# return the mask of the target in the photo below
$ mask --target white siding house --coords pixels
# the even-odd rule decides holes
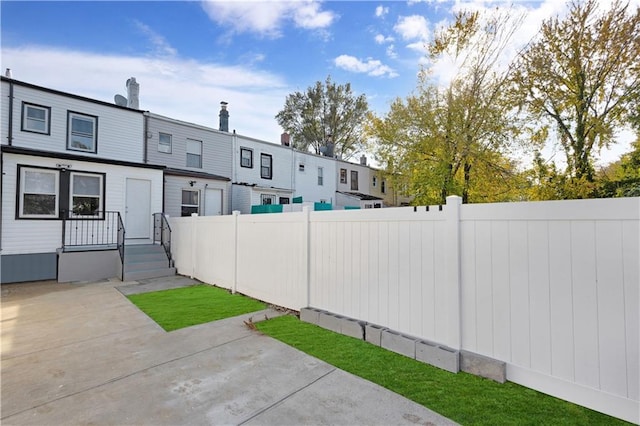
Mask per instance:
[[[304,202],[323,202],[335,205],[336,199],[336,160],[330,157],[326,157],[299,151],[294,151],[294,162],[293,166],[294,186],[295,190],[294,197],[303,197]]]
[[[121,217],[125,244],[152,242],[153,222],[151,214],[162,210],[162,191],[163,167],[143,164],[143,115],[140,111],[49,89],[3,77],[1,82],[2,114],[2,142],[1,146],[2,178],[0,232],[1,282],[16,282],[58,278],[60,251],[66,245],[114,248],[113,235],[119,225],[108,222],[110,218]]]
[[[372,169],[366,165],[366,159],[361,159],[361,163],[357,164],[339,160],[336,160],[336,173],[337,185],[336,208],[341,209],[346,207],[375,208],[383,207],[384,203],[382,198],[378,194],[377,188],[372,188],[373,177],[378,175],[377,171]]]
[[[167,166],[164,178],[164,212],[171,216],[187,216],[194,212],[200,215],[213,215],[230,214],[231,203],[232,147],[232,135],[227,132],[150,113],[145,113],[146,125],[146,159],[148,163]]]
[[[234,145],[232,210],[236,210],[244,214],[251,213],[251,206],[269,204],[290,204],[293,196],[293,182],[292,169],[294,161],[294,152],[292,148],[234,134]]]

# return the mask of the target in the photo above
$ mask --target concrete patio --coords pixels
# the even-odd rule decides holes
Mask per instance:
[[[183,276],[131,282],[109,281],[96,283],[62,284],[51,282],[2,285],[1,375],[2,385],[0,422],[5,425],[41,424],[54,425],[71,424],[168,425],[191,424],[278,424],[390,425],[395,424],[447,425],[455,423],[390,391],[338,369],[246,327],[243,321],[253,316],[255,321],[279,314],[269,310],[183,329],[167,333],[126,299],[124,295],[194,284]]]

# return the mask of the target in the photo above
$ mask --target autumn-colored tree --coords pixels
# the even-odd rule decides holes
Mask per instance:
[[[541,121],[547,126],[543,130],[555,135],[566,156],[567,167],[565,180],[568,185],[563,194],[569,197],[585,197],[597,195],[593,162],[595,153],[599,149],[615,142],[615,131],[629,119],[630,102],[638,97],[640,86],[640,8],[632,9],[629,4],[614,0],[605,12],[597,0],[573,0],[568,15],[564,18],[554,17],[544,22],[537,38],[524,49],[515,63],[514,82],[514,95],[539,129]]]
[[[346,160],[353,156],[362,146],[362,135],[363,123],[368,113],[368,103],[364,94],[357,96],[352,92],[350,83],[336,85],[329,75],[324,83],[319,81],[304,92],[296,92],[287,96],[284,107],[275,117],[280,126],[291,135],[293,146],[298,149],[306,151],[312,149],[314,153],[319,154],[329,143],[333,144],[334,155],[340,158]]]
[[[515,174],[513,164],[504,156],[517,129],[516,119],[504,97],[508,81],[506,71],[498,66],[507,44],[522,20],[508,12],[482,16],[477,12],[462,12],[457,14],[454,24],[438,33],[430,46],[430,57],[433,62],[446,55],[458,65],[458,71],[448,85],[439,88],[432,82],[429,68],[422,71],[416,93],[403,100],[397,99],[391,106],[390,112],[384,118],[372,117],[367,133],[376,141],[377,159],[391,171],[405,177],[408,190],[417,203],[445,202],[447,195],[460,194],[464,202],[502,200],[510,191],[500,187],[503,183],[514,183],[505,176]]]
[[[599,171],[601,188],[600,192],[601,196],[608,197],[635,196],[640,196],[640,140],[632,144],[632,149],[630,152],[623,154],[619,160],[605,167]]]

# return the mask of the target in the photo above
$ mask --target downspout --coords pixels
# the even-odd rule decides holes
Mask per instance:
[[[10,79],[9,84],[9,103],[8,114],[9,118],[8,125],[8,133],[7,137],[9,146],[12,146],[13,132],[13,114],[14,92],[14,83]]]
[[[143,133],[143,163],[148,163],[148,138],[149,140],[148,133],[148,110],[143,113],[144,124]]]

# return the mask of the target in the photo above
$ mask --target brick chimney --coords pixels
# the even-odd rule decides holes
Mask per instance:
[[[221,107],[219,115],[219,130],[221,131],[228,132],[229,130],[229,112],[227,111],[227,107],[228,103],[224,101],[223,100],[220,104]]]
[[[290,136],[287,132],[281,134],[281,145],[286,146],[290,146]]]
[[[126,81],[127,93],[127,107],[135,109],[139,109],[139,96],[140,86],[137,82],[135,77],[131,77]]]

